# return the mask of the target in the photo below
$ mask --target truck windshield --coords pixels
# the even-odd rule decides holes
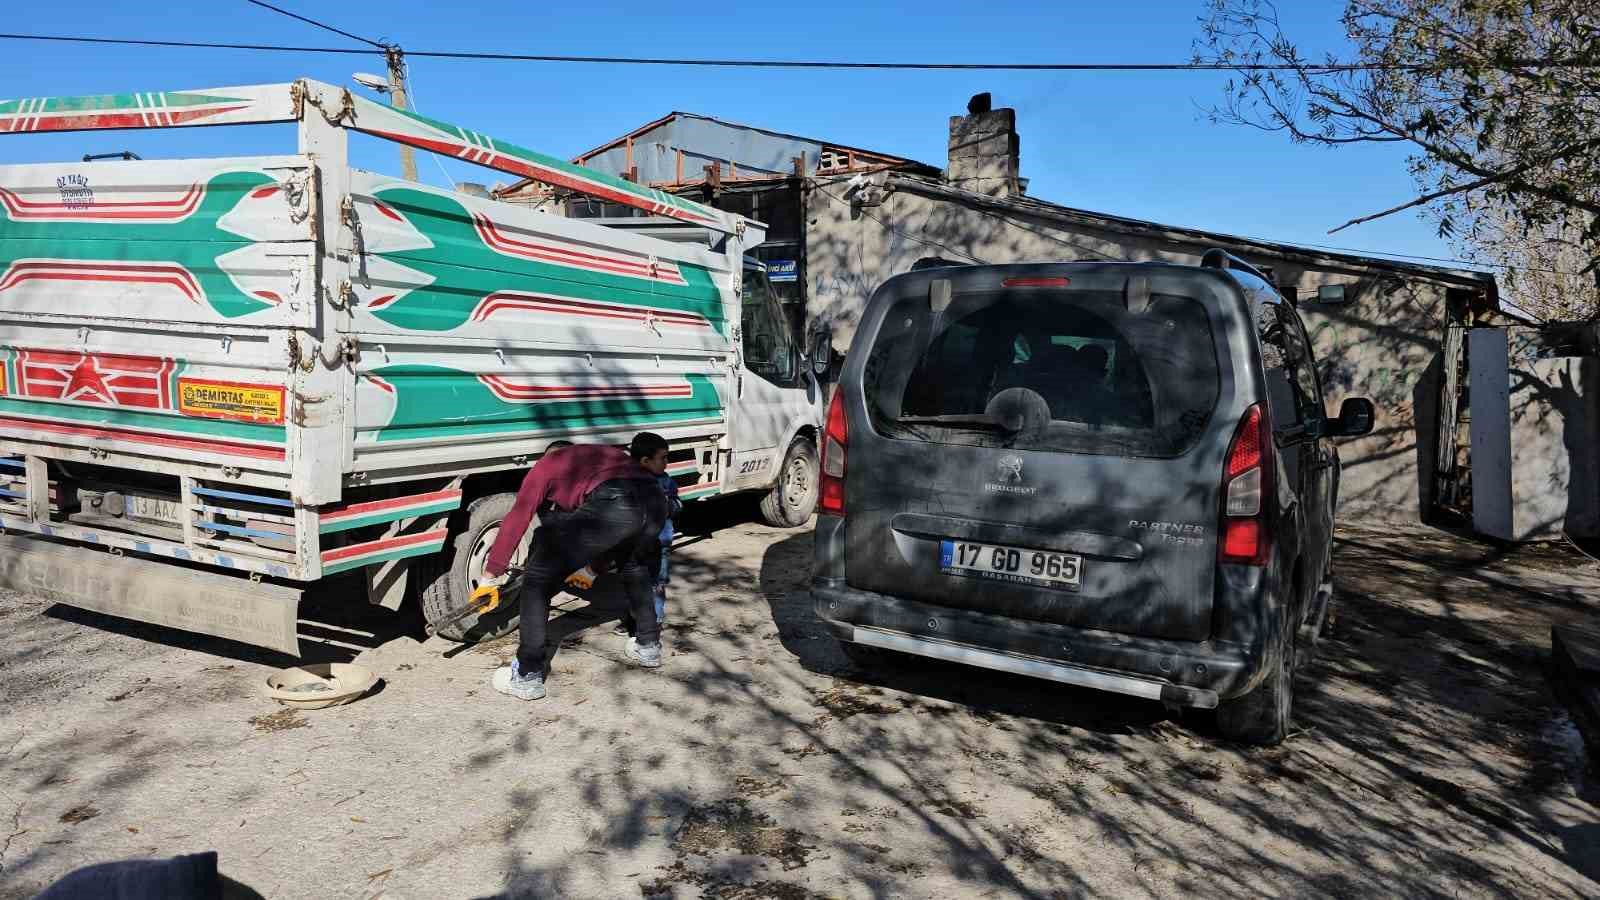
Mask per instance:
[[[1130,312],[1119,293],[1064,290],[958,293],[944,314],[932,313],[925,297],[901,299],[888,312],[866,362],[864,389],[875,430],[890,437],[934,442],[1129,456],[1170,457],[1186,453],[1206,427],[1219,395],[1218,362],[1206,309],[1193,298],[1156,294],[1144,312]]]

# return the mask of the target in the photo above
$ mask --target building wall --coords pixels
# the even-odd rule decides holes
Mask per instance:
[[[1600,434],[1600,361],[1594,357],[1549,357],[1543,337],[1536,328],[1473,329],[1471,362],[1472,493],[1475,530],[1505,540],[1558,539],[1564,531],[1576,537],[1600,536],[1600,462],[1595,451]]]
[[[1345,284],[1351,301],[1336,305],[1302,301],[1299,307],[1318,354],[1330,416],[1346,396],[1369,396],[1379,411],[1373,435],[1339,444],[1344,473],[1340,512],[1343,521],[1420,521],[1423,502],[1430,492],[1436,449],[1433,437],[1441,366],[1438,359],[1445,330],[1446,285],[1345,265],[1294,264],[1235,250],[1242,257],[1271,271],[1280,286],[1295,286],[1299,298],[1315,297],[1318,285]],[[815,181],[806,196],[806,291],[809,316],[831,323],[837,351],[846,351],[867,298],[879,284],[926,256],[990,263],[1069,260],[1161,260],[1195,264],[1209,246],[1172,237],[1170,233],[1137,234],[999,214],[953,201],[894,190],[875,208],[851,205],[845,180]]]

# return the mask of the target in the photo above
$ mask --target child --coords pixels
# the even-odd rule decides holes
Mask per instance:
[[[675,479],[671,476],[663,473],[657,477],[657,484],[666,496],[668,513],[658,537],[660,545],[660,558],[656,570],[652,573],[654,606],[659,627],[664,624],[666,586],[669,579],[669,565],[670,545],[675,536],[674,517],[683,509]],[[570,577],[567,584],[587,588],[597,577],[587,568]],[[622,618],[613,628],[613,633],[619,636],[633,636],[634,624],[625,613]]]
[[[655,610],[659,625],[664,625],[666,586],[669,580],[669,566],[670,546],[675,536],[674,518],[683,508],[676,481],[671,475],[663,473],[657,477],[657,482],[666,496],[668,507],[668,515],[659,534],[661,549],[659,568],[655,574],[654,593]]]

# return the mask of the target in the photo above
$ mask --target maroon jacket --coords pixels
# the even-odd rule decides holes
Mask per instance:
[[[492,578],[504,572],[533,517],[547,502],[564,511],[576,510],[593,490],[605,482],[620,479],[637,479],[655,482],[655,476],[640,466],[624,449],[603,445],[573,445],[550,452],[540,459],[527,474],[519,490],[514,506],[503,522],[485,563],[485,573]]]

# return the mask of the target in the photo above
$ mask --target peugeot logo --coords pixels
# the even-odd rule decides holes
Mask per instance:
[[[1020,483],[1022,479],[1022,472],[1023,460],[1020,456],[1008,455],[1001,458],[998,463],[1002,483]]]

